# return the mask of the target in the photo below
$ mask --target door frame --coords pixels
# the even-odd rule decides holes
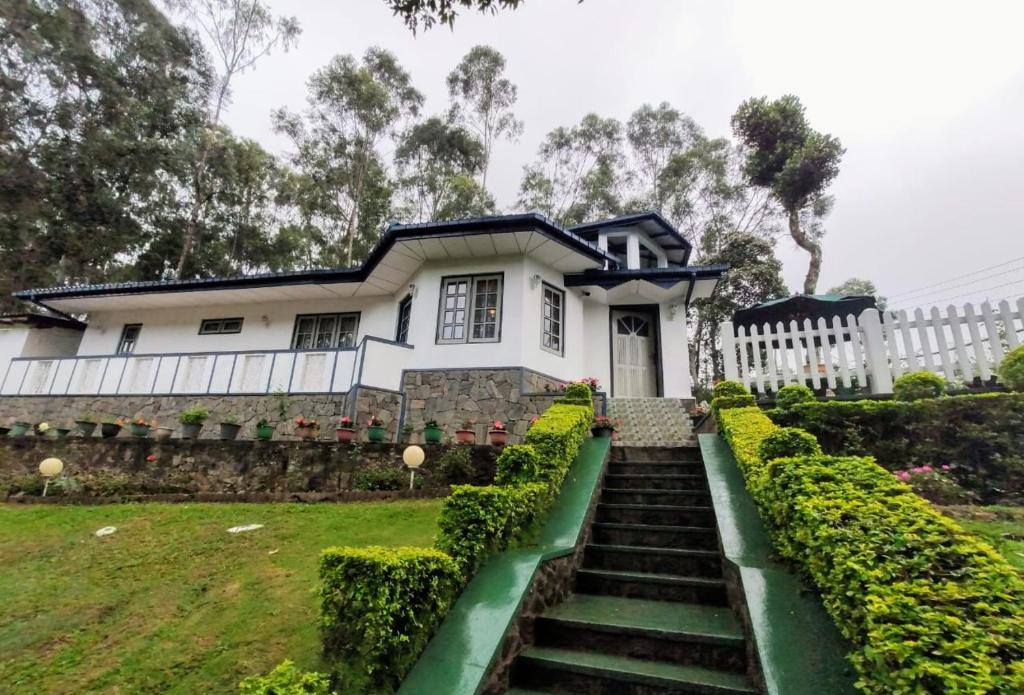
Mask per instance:
[[[647,313],[653,317],[654,334],[656,354],[655,362],[656,388],[656,397],[663,397],[664,392],[662,363],[663,359],[663,354],[661,338],[660,311],[660,304],[628,304],[624,305],[608,305],[610,380],[610,397],[615,397],[615,354],[614,343],[615,329],[613,315],[615,311],[630,311]]]

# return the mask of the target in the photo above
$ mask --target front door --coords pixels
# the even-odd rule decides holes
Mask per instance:
[[[652,315],[648,312],[638,311],[614,310],[612,314],[613,345],[612,356],[614,379],[614,397],[657,397],[657,335]]]

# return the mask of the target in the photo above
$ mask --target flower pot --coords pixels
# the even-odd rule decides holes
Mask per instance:
[[[241,425],[233,423],[220,423],[220,439],[228,441],[236,439],[241,429]]]
[[[423,429],[424,438],[426,443],[440,443],[443,438],[443,432],[441,428],[437,427],[427,427]]]
[[[203,423],[182,423],[182,438],[187,439],[194,440],[198,439],[201,430],[203,426]]]
[[[66,428],[55,428],[50,432],[54,432],[52,436],[59,439],[65,438],[70,434],[70,430]]]
[[[507,443],[508,433],[506,430],[490,430],[488,433],[491,445],[494,446],[503,446]]]
[[[101,436],[104,438],[114,438],[119,434],[122,428],[121,425],[114,423],[102,423],[101,428]]]
[[[83,437],[91,437],[97,426],[96,422],[80,420],[75,422],[76,427]]]
[[[355,435],[355,430],[352,428],[338,427],[336,430],[336,438],[339,443],[351,443]]]
[[[316,439],[319,431],[318,427],[304,426],[296,426],[296,434],[300,439],[308,441]]]
[[[159,441],[165,441],[171,438],[173,432],[173,428],[165,427],[157,427],[154,433],[154,438]]]
[[[602,427],[592,427],[591,430],[593,437],[612,437],[614,432],[614,428]]]
[[[368,426],[367,431],[367,435],[370,442],[381,442],[385,441],[388,432],[384,426]]]
[[[0,427],[0,437],[4,437],[8,436],[10,432],[10,428],[4,427]]]
[[[259,440],[264,440],[264,441],[272,439],[274,431],[274,427],[270,425],[258,425],[256,428],[256,438]]]
[[[24,422],[14,422],[10,429],[9,436],[14,437],[21,437],[26,435],[31,428],[31,424]]]
[[[464,429],[460,429],[456,431],[457,441],[461,444],[475,444],[476,434],[475,430]]]
[[[150,427],[147,425],[141,425],[132,423],[130,426],[130,434],[134,437],[139,438],[143,438],[147,437],[150,431]]]

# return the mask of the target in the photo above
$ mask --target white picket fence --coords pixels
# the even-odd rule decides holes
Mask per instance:
[[[782,324],[734,328],[732,322],[721,323],[722,346],[726,378],[737,381],[762,393],[773,392],[785,384],[804,383],[815,389],[845,387],[869,385],[871,393],[891,393],[893,381],[904,373],[921,370],[940,372],[950,382],[990,381],[1007,351],[1024,343],[1024,296],[1013,301],[1003,300],[994,307],[988,302],[979,305],[948,306],[943,314],[936,306],[926,313],[918,307],[913,313],[866,310],[856,317],[850,313],[844,319],[791,321],[788,326]]]

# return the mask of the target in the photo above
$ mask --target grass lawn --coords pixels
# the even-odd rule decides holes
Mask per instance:
[[[289,657],[304,669],[320,668],[317,624],[316,577],[319,550],[331,545],[431,545],[441,500],[368,504],[139,504],[84,507],[0,505],[0,682],[4,693],[135,692],[231,693],[241,678],[266,670]],[[228,526],[261,523],[265,528],[238,534],[226,533]],[[113,535],[97,539],[93,532],[104,526],[118,527]]]
[[[961,506],[943,508],[947,513],[956,518],[961,525],[986,539],[1013,565],[1024,572],[1024,507],[1013,507],[995,506],[981,507]]]

